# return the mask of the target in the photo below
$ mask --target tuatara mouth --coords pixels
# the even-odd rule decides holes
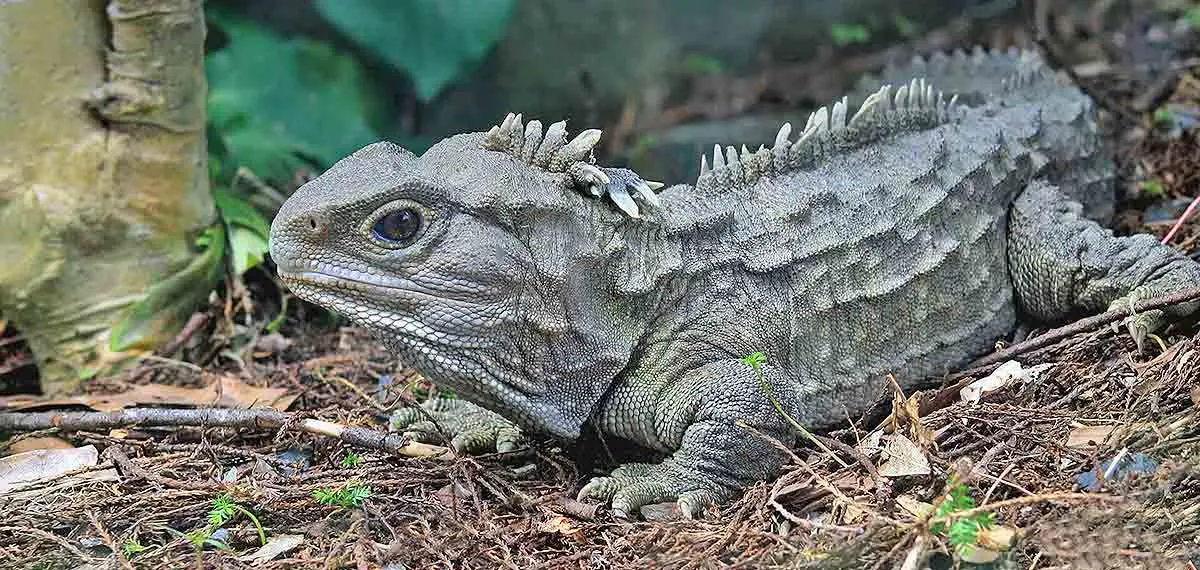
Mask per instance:
[[[329,307],[340,312],[359,324],[370,329],[382,329],[403,338],[416,339],[427,346],[456,350],[487,348],[491,344],[485,339],[480,339],[476,335],[447,330],[422,321],[412,307],[424,305],[457,306],[478,305],[473,302],[449,299],[409,287],[363,280],[348,276],[310,270],[295,270],[280,268],[278,273],[284,282],[297,296],[314,303]],[[394,306],[402,298],[410,304],[409,310]],[[414,350],[420,351],[420,347],[412,346]]]
[[[380,289],[391,292],[399,292],[417,298],[424,298],[431,301],[444,302],[449,300],[442,297],[419,290],[415,288],[372,281],[346,275],[342,275],[310,270],[291,271],[280,269],[277,274],[290,287],[294,285],[306,285],[324,289],[344,291],[355,291],[367,293]],[[452,300],[457,303],[470,303],[466,301]]]

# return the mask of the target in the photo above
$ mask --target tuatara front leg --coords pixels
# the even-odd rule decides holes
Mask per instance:
[[[795,397],[787,387],[793,385],[776,369],[766,364],[756,368],[736,359],[710,364],[684,374],[678,383],[663,379],[632,379],[617,388],[597,419],[602,430],[669,453],[659,464],[630,463],[619,466],[608,476],[594,478],[579,491],[579,498],[596,498],[610,503],[618,515],[633,516],[643,505],[675,499],[686,517],[700,517],[707,502],[721,503],[747,484],[773,476],[785,461],[785,454],[770,441],[737,424],[743,423],[789,446],[792,442],[789,426],[776,410],[767,391],[786,409],[791,408]]]
[[[447,435],[451,446],[457,452],[471,454],[514,451],[525,446],[525,438],[517,426],[500,415],[465,400],[439,398],[425,401],[420,407],[400,409],[393,414],[388,425],[394,431],[400,431],[418,441],[429,443],[444,443]]]
[[[1167,294],[1200,285],[1200,265],[1149,235],[1117,237],[1111,231],[1084,217],[1082,206],[1045,182],[1035,181],[1014,203],[1010,216],[1008,246],[1009,265],[1017,297],[1023,310],[1037,318],[1049,322],[1061,321],[1075,314],[1096,312],[1128,306],[1133,301]],[[1140,351],[1147,336],[1157,330],[1167,317],[1179,317],[1194,313],[1200,304],[1192,301],[1163,310],[1145,311],[1127,318],[1125,322]]]

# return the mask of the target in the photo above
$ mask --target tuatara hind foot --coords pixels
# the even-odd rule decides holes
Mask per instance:
[[[685,517],[692,519],[701,518],[707,505],[727,501],[731,493],[727,488],[717,483],[710,482],[687,471],[669,459],[659,464],[633,463],[624,464],[614,469],[610,475],[593,478],[578,492],[578,500],[593,498],[610,503],[616,516],[633,519],[643,506],[655,503],[674,500]]]
[[[1172,276],[1160,283],[1144,284],[1133,289],[1125,295],[1115,300],[1108,306],[1108,310],[1129,309],[1131,313],[1120,322],[1134,341],[1139,353],[1144,352],[1146,340],[1164,329],[1170,322],[1172,317],[1181,317],[1189,315],[1200,309],[1195,302],[1171,306],[1167,310],[1155,309],[1141,311],[1135,310],[1136,303],[1146,299],[1167,295],[1195,285],[1194,279],[1187,279],[1196,275],[1189,275],[1184,277]],[[1114,331],[1119,331],[1118,323],[1114,323]]]
[[[447,436],[451,447],[457,452],[472,454],[515,451],[526,446],[525,438],[518,427],[500,415],[464,400],[440,398],[426,401],[419,407],[399,409],[390,417],[389,426],[392,431],[399,431],[417,441],[428,443],[444,443]]]

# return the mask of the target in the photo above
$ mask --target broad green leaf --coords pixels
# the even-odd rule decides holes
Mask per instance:
[[[355,60],[323,43],[304,38],[284,38],[253,23],[211,7],[207,12],[211,23],[228,37],[228,45],[206,57],[206,72],[209,83],[208,108],[210,131],[218,134],[220,142],[209,147],[229,153],[228,161],[248,168],[260,177],[275,180],[288,179],[309,160],[326,167],[356,149],[379,139],[367,119],[368,109],[375,105],[361,69]]]
[[[234,195],[224,188],[215,185],[212,190],[215,203],[228,232],[231,258],[234,274],[239,275],[261,263],[268,250],[268,242],[270,226],[266,219],[248,203]]]
[[[229,230],[232,268],[235,274],[240,275],[261,263],[268,250],[268,241],[256,232],[242,227],[231,227]]]
[[[342,33],[389,64],[407,72],[414,84],[419,98],[425,101],[431,100],[448,84],[470,70],[475,63],[482,59],[502,36],[512,12],[513,0],[316,0],[314,4],[321,15]]]

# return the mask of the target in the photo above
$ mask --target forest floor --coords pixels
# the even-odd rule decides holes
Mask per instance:
[[[989,385],[980,402],[963,402],[961,388],[988,377],[1008,358],[953,373],[925,392],[886,398],[875,411],[802,447],[778,478],[749,488],[735,503],[712,509],[703,520],[681,520],[671,503],[647,508],[641,521],[618,520],[606,508],[572,499],[584,480],[613,461],[595,440],[566,448],[537,440],[529,451],[474,457],[413,458],[317,433],[308,419],[384,432],[389,411],[425,399],[435,389],[355,328],[340,326],[320,310],[293,299],[278,320],[280,288],[267,273],[234,284],[166,351],[119,377],[98,380],[72,399],[0,398],[0,411],[87,408],[117,413],[131,405],[183,408],[221,402],[233,407],[267,403],[292,414],[281,428],[245,421],[231,427],[95,427],[63,433],[51,428],[0,441],[0,509],[0,560],[19,568],[667,568],[954,568],[976,559],[979,568],[1128,568],[1196,570],[1200,555],[1200,327],[1176,324],[1140,354],[1126,335],[1097,326],[1014,356],[1023,368],[1017,378]],[[1124,206],[1116,219],[1119,233],[1151,232],[1194,258],[1200,258],[1200,213],[1175,228],[1200,186],[1200,53],[1195,31],[1179,32],[1180,20],[1129,16],[1119,28],[1091,11],[1076,11],[1041,20],[1052,61],[1070,66],[1083,88],[1098,101],[1120,168]],[[872,63],[901,51],[954,47],[982,39],[968,25],[932,31],[909,45],[859,55]],[[1036,38],[1022,22],[990,25],[987,43],[1032,45]],[[13,452],[36,449],[34,462],[12,463]],[[798,81],[778,89],[799,93],[821,85]]]

